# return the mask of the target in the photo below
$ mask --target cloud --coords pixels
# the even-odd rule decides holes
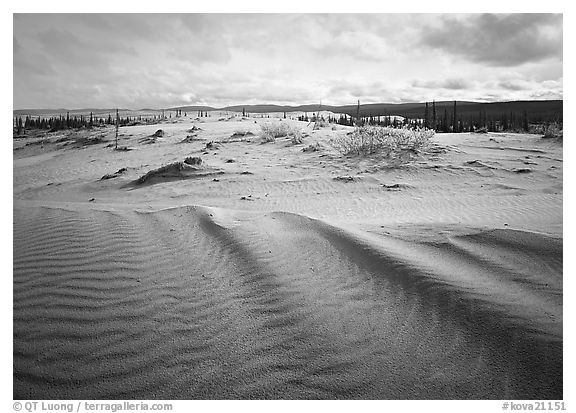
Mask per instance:
[[[50,62],[45,56],[34,51],[30,52],[25,50],[19,41],[15,37],[13,40],[13,66],[16,79],[26,76],[42,76],[54,74],[55,72]]]
[[[321,49],[324,55],[328,55],[337,56],[345,54],[352,58],[367,61],[373,61],[377,62],[387,59],[388,55],[394,52],[389,46],[387,41],[383,38],[375,34],[361,31],[344,31],[338,35],[328,43],[324,45]]]
[[[131,46],[126,45],[119,41],[112,41],[108,38],[102,36],[96,39],[85,36],[81,38],[69,31],[53,28],[37,33],[37,39],[46,57],[57,63],[65,63],[73,66],[78,70],[91,67],[100,71],[107,67],[112,56],[117,54],[123,56],[136,54],[135,49]]]
[[[22,48],[20,44],[16,38],[14,36],[13,38],[13,54],[15,55],[21,52]]]
[[[327,104],[353,104],[359,98],[363,103],[444,100],[472,100],[478,96],[491,100],[529,99],[533,96],[562,96],[562,17],[555,15],[480,15],[362,14],[112,14],[80,15],[58,14],[33,15],[14,15],[14,107],[165,107],[195,103],[222,106],[234,103],[275,103],[298,104],[322,101]]]
[[[63,30],[52,28],[51,29],[38,33],[37,37],[40,43],[50,54],[54,54],[63,57],[72,57],[79,52],[85,50],[86,46],[73,34]]]
[[[544,100],[559,100],[563,99],[563,92],[561,91],[549,90],[541,90],[543,89],[532,92],[529,96],[533,99]]]
[[[413,87],[433,89],[442,89],[459,90],[466,89],[470,88],[470,82],[463,79],[453,78],[455,79],[449,79],[437,81],[437,80],[428,81],[420,80],[416,80],[411,83]]]
[[[198,63],[210,62],[217,63],[226,63],[230,61],[231,57],[229,43],[224,34],[227,30],[223,22],[230,18],[225,15],[220,17],[216,15],[194,14],[179,16],[184,30],[176,36],[178,44],[173,45],[170,52],[172,56],[193,60]]]
[[[525,81],[519,80],[505,80],[507,81],[502,81],[498,83],[498,86],[506,90],[515,91],[527,90],[531,88],[531,84]]]
[[[420,34],[422,44],[452,55],[460,56],[475,62],[486,63],[496,66],[512,66],[530,62],[535,62],[550,58],[562,60],[562,16],[551,14],[513,14],[509,15],[491,14],[484,14],[470,16],[465,18],[441,17],[439,25],[425,27]]]

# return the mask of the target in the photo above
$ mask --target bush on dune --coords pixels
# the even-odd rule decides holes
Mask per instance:
[[[156,178],[166,178],[183,177],[187,171],[196,171],[197,169],[187,163],[179,161],[181,162],[175,162],[150,171],[133,182],[137,184],[143,184],[148,182]]]
[[[362,126],[355,128],[354,131],[346,135],[340,136],[331,140],[332,145],[344,155],[362,155],[381,154],[389,156],[396,153],[411,152],[415,153],[426,147],[430,140],[434,135],[434,131],[429,129],[421,128],[412,129],[408,128],[395,128],[375,126]]]
[[[249,130],[240,129],[236,129],[233,134],[232,134],[228,140],[233,140],[235,139],[240,140],[244,140],[247,138],[254,136],[254,133]]]
[[[291,136],[291,140],[292,144],[296,145],[304,143],[303,142],[303,135],[298,131],[299,132]]]
[[[294,143],[302,143],[302,134],[300,129],[292,126],[285,122],[280,122],[278,123],[265,123],[260,125],[261,129],[261,136],[265,142],[274,142],[276,138],[287,137],[291,137]]]
[[[313,130],[319,130],[326,127],[330,126],[330,124],[326,121],[323,119],[318,119],[314,124]]]
[[[543,138],[550,138],[563,139],[563,129],[561,124],[554,122],[545,126],[543,132]]]

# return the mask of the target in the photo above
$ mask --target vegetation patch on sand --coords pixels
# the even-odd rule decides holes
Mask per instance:
[[[260,125],[261,131],[260,135],[264,142],[274,142],[277,138],[286,137],[291,137],[294,143],[302,143],[302,133],[300,128],[294,127],[285,122],[280,122],[276,123],[264,123]]]
[[[209,141],[211,142],[206,143],[205,148],[206,150],[210,149],[211,150],[216,150],[220,149],[220,146],[216,143],[213,141]]]
[[[329,122],[323,119],[321,119],[314,122],[313,130],[319,130],[326,127],[330,126]]]
[[[348,183],[349,182],[353,182],[359,179],[358,177],[348,176],[337,176],[332,179],[336,181],[344,182]]]
[[[201,165],[202,163],[202,159],[199,157],[187,157],[184,161],[185,164],[192,165]]]
[[[532,173],[531,172],[533,171],[529,168],[516,168],[511,171],[518,174]]]
[[[321,148],[321,147],[320,143],[317,142],[309,145],[301,150],[304,152],[316,152],[320,150]]]
[[[186,172],[196,171],[196,168],[183,162],[175,162],[150,171],[136,180],[135,183],[138,184],[143,184],[148,182],[155,178],[171,178],[184,177],[186,174]]]
[[[355,128],[351,133],[333,138],[330,142],[338,151],[345,155],[363,155],[382,154],[388,156],[405,152],[411,152],[415,153],[425,148],[434,134],[433,130],[421,128],[395,128],[375,126],[363,126]]]
[[[407,189],[411,187],[410,186],[405,184],[395,183],[393,184],[381,184],[383,188],[384,189],[388,191],[399,191],[403,189]]]
[[[197,137],[197,135],[193,134],[191,135],[186,135],[188,136],[179,142],[181,143],[190,143],[195,141]]]
[[[222,139],[223,140],[218,141],[223,143],[238,142],[245,142],[250,140],[248,139],[256,135],[252,131],[248,130],[236,129],[230,137]]]
[[[254,136],[254,133],[250,131],[236,130],[231,136],[231,138],[241,138]]]
[[[552,138],[562,140],[563,138],[563,128],[562,124],[554,122],[544,126],[542,132],[543,138],[550,139]]]
[[[76,148],[99,144],[108,142],[102,135],[90,136],[80,135],[82,136],[72,136],[67,137],[59,138],[57,143],[65,142],[64,145],[66,145],[66,140],[69,145]]]
[[[107,174],[102,177],[101,180],[106,180],[116,178],[120,176],[122,174],[127,171],[127,168],[122,168],[112,174]]]
[[[160,138],[164,136],[164,132],[161,128],[153,134],[149,136],[139,139],[139,143],[146,144],[151,144],[156,143],[158,138]]]
[[[209,176],[216,174],[222,174],[223,172],[219,170],[208,168],[202,166],[202,159],[198,157],[188,157],[183,161],[175,162],[150,171],[131,183],[135,185],[141,185],[160,181],[176,179],[183,179],[195,177]]]

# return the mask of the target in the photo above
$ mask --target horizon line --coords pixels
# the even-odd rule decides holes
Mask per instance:
[[[130,108],[98,107],[88,108],[90,107],[66,108],[16,108],[12,111],[31,111],[35,110],[54,111],[68,111],[99,110],[139,111],[146,110],[154,111],[173,110],[188,107],[206,107],[212,110],[224,110],[231,107],[248,106],[262,106],[297,107],[314,105],[330,107],[334,107],[357,106],[357,103],[343,104],[338,105],[330,104],[309,103],[297,104],[259,103],[251,104],[229,104],[225,106],[218,107],[205,104],[188,104],[159,108],[140,108],[136,109]],[[544,102],[563,101],[563,97],[558,99],[531,99],[509,100],[502,100],[485,102],[469,100],[450,100],[412,101],[396,103],[384,102],[360,103],[360,106],[375,105],[395,105],[418,104],[422,104],[434,102],[438,103],[449,102],[462,102],[478,104],[513,103],[514,102]]]

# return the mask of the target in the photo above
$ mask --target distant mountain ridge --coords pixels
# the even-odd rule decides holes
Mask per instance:
[[[525,112],[528,119],[532,122],[563,121],[563,100],[537,100],[533,101],[518,101],[483,103],[467,101],[456,101],[457,111],[457,117],[466,120],[483,117],[485,118],[498,117],[505,115],[521,116]],[[196,109],[190,106],[173,107],[169,110],[191,111],[196,110],[218,110],[240,112],[245,110],[248,114],[274,112],[306,112],[311,113],[321,110],[333,112],[337,114],[344,114],[355,117],[357,112],[357,105],[344,105],[340,106],[313,104],[295,106],[285,105],[235,105],[222,108],[202,109]],[[379,116],[390,116],[394,115],[409,118],[424,118],[426,102],[419,103],[403,103],[399,104],[383,103],[360,104],[360,117]],[[434,103],[438,119],[446,113],[451,117],[453,113],[454,101],[439,101]],[[430,114],[432,117],[432,102],[428,102]]]
[[[527,100],[517,101],[482,103],[469,101],[456,101],[458,116],[471,116],[483,112],[488,116],[506,113],[521,113],[526,111],[529,117],[555,118],[562,119],[563,111],[563,100]],[[225,111],[240,112],[244,110],[248,113],[291,112],[313,112],[321,110],[356,116],[357,104],[335,106],[331,105],[309,104],[294,106],[290,105],[258,104],[256,105],[233,105],[220,108],[202,105],[180,106],[163,109],[142,109],[136,110],[118,109],[123,112],[135,112],[139,111],[156,112],[181,110],[185,112],[204,111]],[[414,118],[423,116],[425,109],[425,102],[413,103],[380,103],[360,104],[360,116],[380,116],[395,115]],[[13,114],[17,116],[29,115],[33,116],[49,114],[63,114],[68,112],[72,115],[91,112],[95,115],[105,114],[115,112],[117,109],[98,109],[22,109],[14,110]],[[439,101],[435,103],[436,111],[439,116],[446,110],[451,113],[455,101]],[[432,108],[432,102],[428,102],[430,111]]]

